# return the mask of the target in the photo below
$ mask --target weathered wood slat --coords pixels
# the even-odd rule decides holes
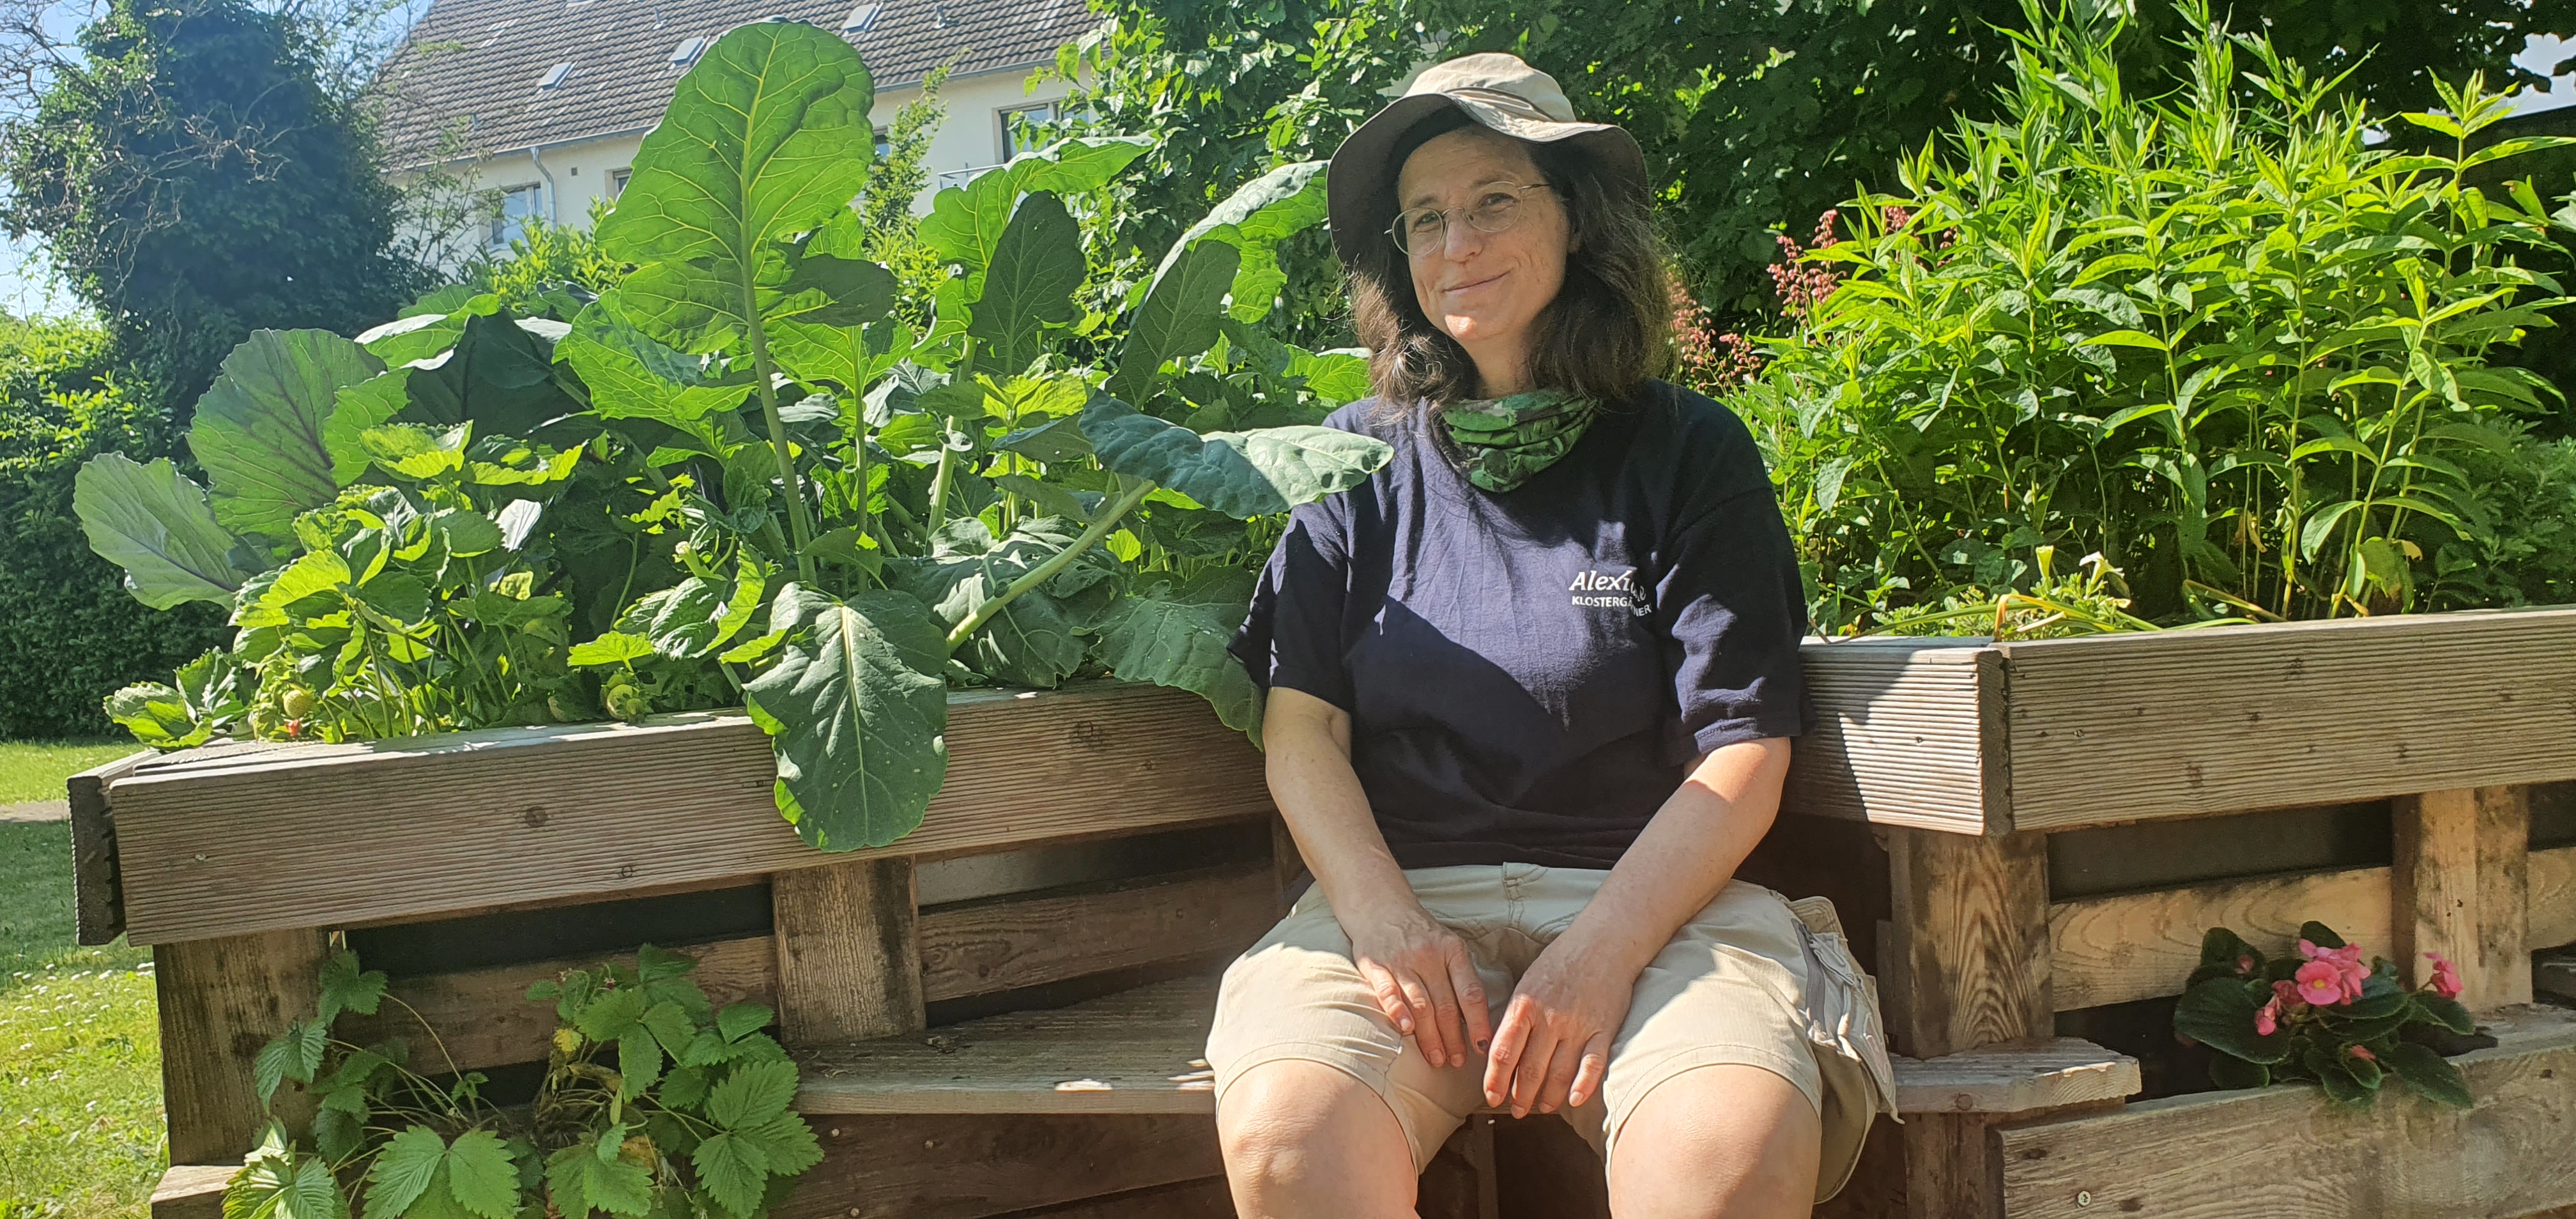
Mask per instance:
[[[741,715],[684,715],[649,724],[510,729],[355,746],[216,750],[149,763],[113,785],[130,936],[138,943],[162,943],[267,929],[343,925],[534,901],[570,901],[661,885],[709,882],[830,864],[867,854],[931,856],[1260,816],[1270,810],[1258,754],[1192,694],[1152,687],[1110,685],[1050,692],[961,694],[952,699],[949,779],[919,831],[885,851],[830,856],[805,847],[771,807],[774,771],[766,737]]]
[[[2292,951],[2301,922],[2312,919],[2326,923],[2347,939],[2379,952],[2389,950],[2391,914],[2390,868],[2379,867],[2222,882],[2176,889],[2054,903],[2049,909],[2052,1005],[2066,1011],[2176,994],[2198,962],[2203,935],[2211,926],[2228,926],[2266,954],[2279,955]]]
[[[153,751],[143,750],[69,777],[66,784],[72,845],[77,943],[88,946],[110,945],[124,929],[122,899],[117,877],[115,829],[107,793],[110,784],[154,757]]]
[[[1062,1116],[1058,1115],[908,1115],[892,1117],[850,1116],[813,1121],[825,1158],[802,1176],[795,1191],[772,1214],[778,1219],[974,1219],[1215,1176],[1223,1172],[1213,1123],[1199,1115]]]
[[[413,1063],[441,1070],[476,1070],[543,1059],[557,1019],[553,1004],[528,1001],[524,994],[533,982],[554,980],[571,969],[596,967],[605,956],[595,955],[396,980],[388,987],[388,1001],[372,1016],[345,1014],[336,1034],[352,1044],[369,1045],[390,1037],[402,1037],[411,1045]],[[754,936],[679,948],[700,962],[691,976],[717,1005],[744,1001],[776,1007],[777,959],[774,936]]]
[[[1890,1029],[1899,1049],[1918,1058],[1945,1055],[1992,1043],[2046,1036],[2051,1031],[2050,954],[2045,847],[2039,834],[1976,837],[1918,830],[1888,830],[1893,940],[1887,950],[1897,970],[1881,989]]]
[[[2435,614],[1998,644],[2009,690],[2011,824],[2025,830],[2372,799],[2428,791],[2576,778],[2576,753],[2566,743],[2576,719],[2576,609]]]
[[[166,1171],[156,1186],[149,1202],[150,1219],[221,1219],[225,1186],[238,1169],[237,1165],[175,1165]]]
[[[1993,687],[1999,671],[1979,641],[1954,639],[1872,639],[1837,643],[1808,642],[1802,650],[1805,675],[1817,716],[1815,731],[1797,741],[1782,807],[1792,812],[1978,835],[2003,828],[1999,689]],[[1997,716],[1981,715],[1981,697],[1997,709]]]
[[[2090,1219],[2095,1215],[2136,1213],[2178,1219],[2212,1219],[2247,1215],[2372,1216],[2376,1219],[2465,1219],[2520,1215],[2576,1204],[2576,1157],[2566,1154],[2576,1112],[2576,1018],[2556,1009],[2519,1008],[2511,1024],[2494,1026],[2500,1045],[2456,1058],[2478,1100],[2474,1110],[2442,1109],[2397,1091],[2357,1114],[2335,1111],[2312,1086],[2288,1085],[2247,1093],[2208,1093],[2136,1104],[2115,1115],[2013,1128],[2000,1132],[2004,1212],[2011,1219]]]
[[[268,932],[157,947],[154,955],[164,1101],[171,1161],[182,1164],[236,1163],[250,1150],[263,1116],[254,1082],[253,1063],[259,1048],[283,1032],[293,1019],[313,1015],[324,940],[318,931]],[[295,1113],[296,1097],[280,1096],[280,1112]]]
[[[1053,983],[1119,969],[1205,958],[1245,947],[1275,920],[1267,868],[1246,864],[1084,892],[982,900],[923,911],[918,920],[921,1000],[937,1002]],[[597,965],[606,953],[397,980],[376,1016],[344,1015],[339,1036],[361,1045],[400,1035],[412,1044],[416,1060],[446,1069],[474,1070],[542,1059],[556,1019],[551,1005],[524,999],[530,984]],[[700,963],[692,975],[715,1003],[754,1002],[789,1011],[780,994],[777,937],[764,935],[680,947]]]
[[[2527,938],[2531,948],[2558,947],[2576,942],[2576,845],[2529,852],[2526,875],[2529,896]]]
[[[885,856],[778,874],[772,881],[781,1041],[793,1047],[895,1035],[923,1028],[925,1016],[913,862],[909,858]]]
[[[1064,1008],[994,1016],[937,1029],[926,1035],[819,1048],[801,1056],[805,1069],[797,1106],[807,1114],[1034,1113],[1213,1113],[1213,1076],[1201,1056],[1214,1007],[1215,979],[1199,977],[1141,987]],[[1905,1112],[2014,1113],[2125,1097],[2141,1087],[2137,1060],[2077,1039],[2052,1039],[2012,1046],[1997,1046],[1931,1060],[1895,1059],[1898,1107]]]

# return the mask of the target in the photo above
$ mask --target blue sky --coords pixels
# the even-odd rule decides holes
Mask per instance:
[[[83,312],[83,308],[52,273],[39,244],[30,239],[0,241],[0,308],[16,316],[60,316]],[[2549,92],[2526,91],[2516,98],[2518,112],[2576,104],[2576,74],[2553,79]],[[2545,36],[2532,38],[2515,62],[2536,72],[2547,72],[2569,52],[2565,40]]]

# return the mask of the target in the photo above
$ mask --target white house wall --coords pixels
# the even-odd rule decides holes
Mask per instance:
[[[495,155],[452,169],[467,191],[505,191],[533,185],[540,189],[538,214],[553,223],[587,230],[594,203],[611,195],[616,175],[632,166],[644,133],[631,132]],[[1030,89],[1031,70],[1012,69],[965,77],[950,77],[940,92],[948,116],[933,135],[924,157],[932,181],[914,201],[914,212],[925,215],[939,186],[958,183],[964,173],[1003,161],[1003,115],[1010,110],[1060,99],[1069,90],[1065,81],[1051,78]],[[871,113],[872,124],[889,128],[901,107],[921,95],[918,86],[879,92]]]

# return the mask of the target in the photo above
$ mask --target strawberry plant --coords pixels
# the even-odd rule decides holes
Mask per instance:
[[[363,1048],[332,1036],[341,1013],[376,1014],[391,998],[383,973],[362,970],[354,953],[340,950],[324,962],[314,1016],[293,1023],[254,1059],[255,1085],[271,1117],[225,1195],[225,1219],[508,1219],[665,1214],[747,1218],[765,1213],[822,1154],[810,1128],[790,1108],[798,1076],[792,1060],[763,1030],[775,1013],[755,1003],[714,1008],[690,975],[695,960],[647,945],[630,965],[612,962],[531,986],[529,999],[553,1003],[560,1023],[548,1043],[547,1071],[531,1105],[504,1107],[485,1102],[482,1073],[456,1070],[435,1030],[412,1011],[428,1046],[418,1057],[404,1038]],[[309,1119],[281,1115],[275,1100],[289,1082],[310,1096]]]
[[[239,642],[164,685],[120,691],[119,707],[141,737],[171,747],[225,735],[359,737],[741,705],[775,739],[778,808],[807,842],[829,850],[881,845],[912,830],[945,777],[946,689],[959,683],[1043,686],[1104,675],[1196,691],[1228,725],[1258,736],[1258,692],[1223,650],[1286,510],[1359,483],[1388,458],[1382,443],[1316,424],[1333,407],[1367,392],[1364,360],[1283,344],[1267,328],[1283,282],[1276,245],[1324,216],[1322,164],[1289,165],[1253,181],[1184,233],[1132,290],[1091,290],[1080,217],[1148,146],[1139,139],[1069,139],[939,193],[920,237],[951,270],[929,299],[897,309],[897,277],[862,257],[872,86],[859,56],[837,36],[794,22],[764,22],[728,32],[689,70],[597,235],[601,250],[632,270],[594,300],[564,289],[537,295],[550,316],[516,319],[495,300],[445,293],[354,342],[317,334],[256,336],[243,352],[289,349],[284,369],[257,379],[258,410],[200,410],[203,492],[167,468],[97,463],[80,505],[94,542],[155,605],[196,598],[232,605]]]

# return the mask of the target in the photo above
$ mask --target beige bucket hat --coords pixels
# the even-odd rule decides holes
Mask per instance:
[[[1520,139],[1543,143],[1567,142],[1588,152],[1608,175],[1625,187],[1642,190],[1647,182],[1643,154],[1634,137],[1616,125],[1578,121],[1555,78],[1506,53],[1479,53],[1446,61],[1423,71],[1402,97],[1378,112],[1343,142],[1331,158],[1328,175],[1329,224],[1340,261],[1350,265],[1366,242],[1386,239],[1383,230],[1393,217],[1393,184],[1401,167],[1394,154],[1409,130],[1440,111],[1453,107],[1487,128]]]

